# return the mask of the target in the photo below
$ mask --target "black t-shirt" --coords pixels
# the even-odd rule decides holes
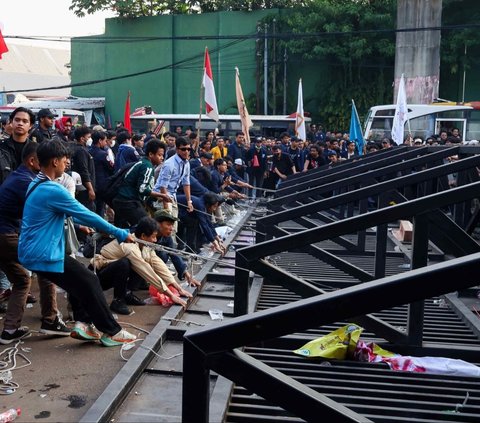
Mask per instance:
[[[17,142],[12,139],[13,140],[13,144],[15,151],[15,157],[17,168],[22,162],[22,156],[23,150],[26,144],[26,142],[20,143],[21,142]]]
[[[313,158],[309,152],[306,159],[308,162],[307,168],[308,170],[317,168],[327,163],[327,162],[324,157],[320,155],[316,158]]]
[[[293,174],[292,168],[294,165],[291,158],[288,154],[282,153],[279,159],[278,157],[274,155],[273,160],[273,166],[272,170],[277,168],[279,172],[287,176]]]

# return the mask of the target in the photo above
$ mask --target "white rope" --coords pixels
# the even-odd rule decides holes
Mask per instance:
[[[203,257],[199,255],[194,253],[190,253],[173,248],[163,246],[153,243],[136,238],[135,237],[135,242],[145,245],[155,250],[159,251],[163,251],[169,253],[178,255],[182,257],[191,257],[220,264],[226,267],[231,267],[240,270],[249,272],[249,269],[238,267],[233,264],[223,260],[217,259],[210,257]]]
[[[12,371],[27,367],[33,363],[22,353],[24,352],[30,352],[31,348],[18,348],[22,341],[18,340],[13,347],[8,347],[1,352],[0,353],[0,395],[9,395],[15,393],[19,386],[19,384],[13,381],[13,376]],[[18,357],[22,358],[26,363],[22,365],[17,365],[17,359]]]

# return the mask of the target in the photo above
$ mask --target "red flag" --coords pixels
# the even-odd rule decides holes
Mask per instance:
[[[2,34],[0,29],[0,59],[2,58],[2,54],[7,52],[9,51],[7,46],[5,42]]]
[[[130,111],[130,92],[129,90],[127,97],[126,103],[125,103],[124,122],[124,127],[130,132],[131,132],[131,128]]]
[[[205,50],[204,67],[204,74],[202,83],[204,87],[205,100],[206,108],[206,113],[209,117],[218,122],[219,118],[218,111],[213,81],[213,77],[210,60],[207,47]]]

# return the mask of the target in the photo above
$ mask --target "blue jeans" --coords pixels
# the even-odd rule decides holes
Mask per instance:
[[[5,290],[10,288],[10,283],[6,275],[3,271],[0,270],[0,291]]]

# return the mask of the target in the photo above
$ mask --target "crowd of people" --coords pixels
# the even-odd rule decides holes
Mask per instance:
[[[30,293],[31,281],[34,274],[39,285],[42,320],[40,332],[52,335],[69,335],[79,340],[99,341],[107,347],[133,341],[136,337],[119,326],[112,313],[131,314],[131,307],[146,304],[133,291],[152,286],[175,303],[185,307],[192,294],[177,281],[185,281],[192,286],[200,284],[187,269],[181,250],[197,255],[204,247],[224,255],[227,251],[215,228],[225,224],[226,215],[235,214],[237,202],[254,201],[274,192],[288,176],[323,166],[327,168],[347,159],[359,157],[358,144],[349,139],[348,133],[323,131],[321,126],[311,124],[305,141],[284,132],[278,137],[250,137],[240,131],[231,139],[211,130],[201,137],[190,128],[178,127],[161,135],[150,134],[133,134],[121,124],[114,130],[106,130],[100,126],[75,125],[69,117],[56,118],[50,110],[42,109],[35,115],[28,109],[20,107],[12,112],[8,121],[2,124],[0,151],[0,300],[6,312],[0,343],[7,344],[28,336],[31,330],[21,325],[26,302],[36,300]],[[69,328],[63,321],[56,302],[56,286],[67,291],[75,325]],[[418,145],[459,142],[458,130],[452,134],[442,131],[438,137],[406,139],[407,145]],[[395,146],[392,140],[385,137],[379,142],[366,142],[364,154]],[[80,248],[91,261],[88,268],[74,258]],[[113,288],[113,301],[108,305],[103,291]],[[170,259],[179,279],[174,278],[167,263]]]

